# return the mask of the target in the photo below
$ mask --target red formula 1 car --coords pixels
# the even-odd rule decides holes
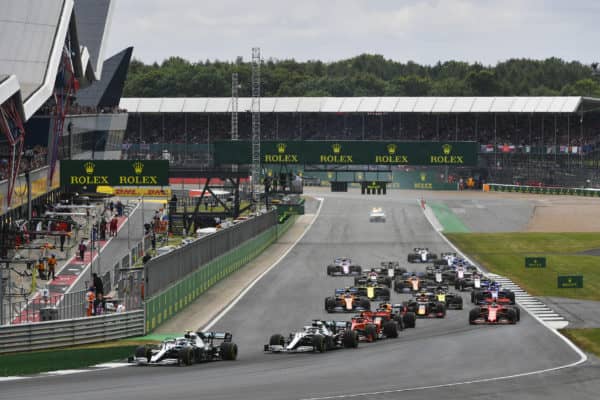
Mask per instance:
[[[520,313],[518,307],[509,305],[505,305],[494,303],[486,305],[481,305],[473,308],[469,314],[469,322],[471,325],[484,324],[516,324],[520,319]]]
[[[403,324],[393,319],[391,312],[389,310],[379,309],[375,312],[369,311],[365,311],[351,319],[351,329],[358,333],[359,340],[370,342],[385,338],[398,338],[398,331],[403,330]]]

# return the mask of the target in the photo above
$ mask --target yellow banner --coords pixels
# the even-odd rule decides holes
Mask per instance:
[[[128,197],[166,197],[170,198],[172,194],[171,189],[151,188],[131,188],[104,186],[97,186],[97,192],[100,193],[111,194],[115,196]]]

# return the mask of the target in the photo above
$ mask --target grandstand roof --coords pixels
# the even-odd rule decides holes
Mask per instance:
[[[71,32],[71,42],[74,46],[74,69],[82,87],[87,84],[83,76],[92,81],[100,77],[98,66],[101,61],[101,39],[105,37],[106,27],[110,20],[111,0],[77,0],[78,8],[82,14],[82,20],[76,24],[83,30],[79,39],[75,25],[76,18],[73,13],[76,0],[52,0],[38,1],[29,0],[25,1],[1,1],[2,17],[0,24],[1,39],[0,43],[0,75],[7,75],[12,78],[0,80],[0,104],[13,96],[18,95],[20,112],[25,120],[29,119],[47,100],[52,94],[67,34]]]
[[[600,98],[572,97],[292,97],[262,98],[260,106],[261,112],[289,113],[298,112],[306,113],[317,112],[342,113],[416,112],[421,113],[467,113],[471,112],[484,113],[576,113],[585,104],[600,107]],[[231,97],[220,98],[121,98],[120,107],[134,113],[231,113]],[[238,112],[250,111],[251,98],[243,97],[238,100]]]

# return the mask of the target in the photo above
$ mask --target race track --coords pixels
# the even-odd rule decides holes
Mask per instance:
[[[297,246],[215,325],[214,330],[231,330],[240,350],[239,360],[186,367],[130,367],[66,376],[43,377],[0,384],[1,398],[28,399],[40,397],[46,400],[165,399],[280,399],[345,398],[354,394],[363,394],[354,398],[407,399],[436,398],[440,399],[497,398],[554,399],[569,397],[576,399],[596,399],[600,383],[599,369],[595,362],[587,362],[584,366],[490,382],[473,382],[549,369],[577,362],[581,357],[556,335],[523,312],[520,324],[513,326],[468,326],[469,299],[465,293],[465,310],[459,311],[449,310],[445,320],[418,320],[416,328],[401,332],[399,338],[369,344],[361,343],[358,349],[334,351],[323,354],[263,354],[262,347],[273,333],[287,334],[314,318],[348,319],[351,314],[326,314],[323,309],[323,299],[336,288],[351,285],[351,278],[328,278],[324,268],[335,256],[349,256],[365,267],[387,260],[399,260],[405,265],[407,253],[415,247],[428,247],[436,253],[451,250],[425,219],[415,199],[403,197],[401,192],[393,192],[385,196],[361,196],[357,194],[327,195],[318,219]],[[386,224],[368,223],[368,213],[373,206],[382,206],[388,216]],[[393,293],[392,302],[399,301],[404,297]],[[425,268],[413,263],[414,269]]]

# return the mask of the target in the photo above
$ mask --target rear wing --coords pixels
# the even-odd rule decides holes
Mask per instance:
[[[232,340],[232,333],[228,332],[224,332],[204,331],[199,331],[197,333],[200,338],[204,340],[221,340],[224,342],[231,342]]]
[[[400,265],[401,264],[397,261],[384,261],[380,263],[381,268],[398,268]]]
[[[358,293],[358,289],[354,287],[349,287],[351,288],[336,288],[335,291],[335,295],[341,295],[346,293],[347,292],[351,293],[352,294],[356,294]]]

